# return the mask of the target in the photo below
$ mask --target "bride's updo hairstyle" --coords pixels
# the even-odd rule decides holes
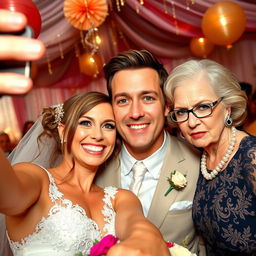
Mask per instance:
[[[247,98],[245,92],[241,90],[241,88],[237,79],[232,72],[220,64],[214,61],[207,59],[201,60],[190,60],[174,68],[170,73],[165,83],[164,87],[164,91],[166,95],[168,102],[173,109],[174,104],[174,91],[179,85],[183,81],[189,79],[194,79],[192,78],[202,71],[205,76],[209,78],[210,83],[215,93],[218,98],[223,97],[222,103],[223,103],[227,106],[231,106],[231,117],[233,121],[233,126],[238,126],[242,124],[246,116]],[[173,122],[168,115],[168,120],[169,124],[173,126],[177,126],[177,124]]]
[[[71,154],[71,147],[73,139],[80,117],[85,113],[89,111],[94,107],[99,104],[104,103],[110,103],[111,105],[110,99],[107,95],[99,92],[84,92],[73,96],[64,102],[64,104],[60,104],[50,107],[43,109],[43,113],[42,124],[44,130],[39,137],[39,140],[43,140],[44,136],[48,136],[54,139],[56,143],[56,147],[53,151],[52,161],[55,161],[62,152],[63,154],[63,149],[66,148],[68,154]],[[65,125],[62,138],[59,136],[58,129],[59,124]]]

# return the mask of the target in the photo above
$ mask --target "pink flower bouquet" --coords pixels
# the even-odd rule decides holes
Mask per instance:
[[[92,247],[88,256],[99,256],[106,255],[109,249],[118,242],[119,239],[112,235],[108,235],[104,237],[103,237],[100,242],[99,242]]]
[[[107,235],[101,239],[102,240],[98,242],[94,245],[93,245],[88,256],[102,256],[106,255],[109,249],[119,241],[120,240],[116,237],[112,235]],[[169,249],[172,256],[196,256],[196,254],[191,253],[189,250],[184,247],[174,243],[174,244],[167,242],[166,243],[166,244]],[[75,256],[82,256],[82,253],[78,253],[80,254],[76,254]]]

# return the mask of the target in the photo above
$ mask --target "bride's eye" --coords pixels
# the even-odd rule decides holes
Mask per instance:
[[[111,130],[114,130],[116,128],[115,124],[109,123],[105,123],[103,126],[103,128]]]
[[[86,127],[90,127],[91,125],[91,121],[87,120],[83,120],[79,122],[79,125],[86,126]]]

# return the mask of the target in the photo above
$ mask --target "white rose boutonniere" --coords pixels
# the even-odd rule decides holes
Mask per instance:
[[[196,254],[191,253],[188,249],[184,247],[174,243],[174,246],[170,248],[169,249],[170,252],[172,256],[196,256]]]
[[[167,196],[171,191],[173,189],[179,190],[183,188],[187,185],[187,181],[185,176],[181,173],[175,170],[175,171],[172,172],[170,177],[168,178],[167,179],[170,185],[169,189],[166,191],[165,196]]]

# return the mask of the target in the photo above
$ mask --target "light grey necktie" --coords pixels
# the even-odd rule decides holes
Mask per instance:
[[[138,195],[142,182],[144,178],[145,172],[146,174],[147,169],[143,163],[142,161],[137,161],[132,168],[133,176],[133,178],[130,186],[130,190],[133,191],[134,194]]]

